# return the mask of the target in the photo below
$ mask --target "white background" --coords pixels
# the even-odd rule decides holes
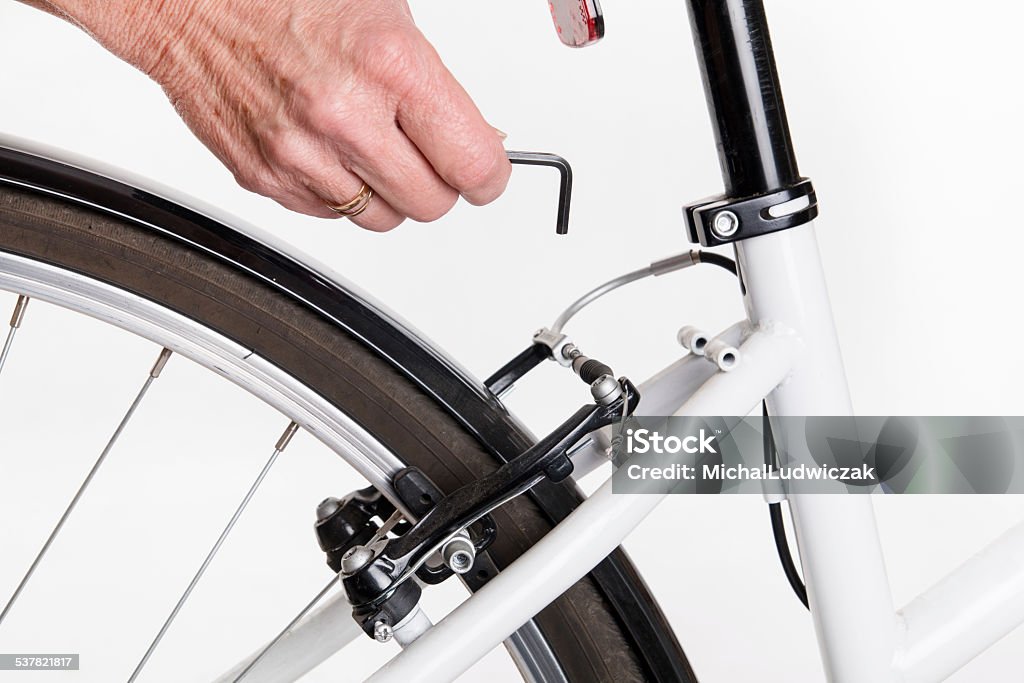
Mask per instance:
[[[420,25],[494,125],[509,133],[508,148],[558,152],[573,162],[577,179],[571,236],[554,237],[555,176],[541,169],[518,169],[505,197],[485,209],[463,205],[434,226],[410,224],[388,235],[366,234],[344,223],[301,218],[244,192],[179,122],[157,87],[63,23],[7,0],[0,7],[0,130],[80,152],[147,175],[233,212],[300,246],[389,304],[482,377],[506,360],[575,296],[605,278],[687,248],[679,206],[721,190],[717,160],[682,1],[606,2],[608,39],[596,48],[573,52],[558,45],[543,2],[413,2]],[[856,410],[861,414],[1024,414],[1024,361],[1013,340],[1021,334],[1019,252],[1024,241],[1016,207],[1024,148],[1019,32],[1024,10],[1007,2],[967,12],[962,3],[818,3],[769,0],[767,7],[801,171],[813,177],[821,204],[820,242]],[[245,486],[284,425],[281,419],[177,359],[139,418],[152,430],[132,429],[83,508],[84,521],[73,523],[10,622],[0,628],[0,650],[82,651],[87,670],[67,680],[122,680],[218,531],[188,520],[200,512],[224,520]],[[763,502],[752,497],[676,498],[659,509],[627,543],[704,681],[817,681],[822,677],[809,617],[790,592],[776,561]],[[0,394],[0,539],[0,600],[9,592],[140,382],[157,350],[39,305],[30,315]],[[154,661],[148,680],[197,680],[218,670],[280,624],[326,579],[308,527],[316,500],[347,491],[343,470],[320,448],[301,436],[278,468],[197,600],[215,613],[189,607]],[[680,355],[673,332],[686,322],[717,330],[742,316],[739,296],[728,276],[713,269],[696,269],[636,286],[634,298],[618,296],[573,324],[572,335],[590,353],[638,381]],[[883,499],[876,504],[896,602],[901,605],[1012,523],[1023,508],[1014,498]],[[510,397],[510,405],[539,432],[558,422],[584,398],[579,385],[547,367]],[[1024,634],[1016,633],[964,669],[957,681],[1019,681]],[[359,671],[339,659],[321,680],[356,680]],[[125,646],[115,656],[102,653],[111,642]]]

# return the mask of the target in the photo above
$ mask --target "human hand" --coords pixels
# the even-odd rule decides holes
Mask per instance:
[[[233,173],[242,187],[272,198],[289,209],[314,216],[336,217],[326,204],[344,204],[358,194],[364,182],[376,193],[365,212],[351,220],[363,227],[379,231],[393,229],[407,217],[420,221],[435,221],[450,210],[460,195],[477,206],[493,201],[504,191],[510,172],[499,132],[490,126],[414,24],[405,0],[168,0],[162,4],[132,0],[63,0],[59,5],[114,52],[143,70],[161,85],[188,126]]]

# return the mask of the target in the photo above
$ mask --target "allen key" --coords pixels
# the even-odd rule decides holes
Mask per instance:
[[[563,235],[568,234],[573,176],[571,167],[567,160],[560,156],[548,153],[536,152],[508,151],[507,156],[511,164],[520,165],[545,166],[554,168],[560,172],[560,182],[558,212],[556,219],[556,234]]]

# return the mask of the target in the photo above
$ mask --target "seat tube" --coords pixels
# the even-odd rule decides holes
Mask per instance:
[[[896,640],[896,619],[869,495],[792,495],[789,502],[821,655],[828,679],[839,683],[895,681],[892,664]],[[785,111],[762,0],[687,0],[708,105],[714,126],[721,168],[727,195],[736,199],[778,191],[799,181],[799,173]],[[791,377],[767,397],[771,415],[853,415],[813,225],[809,223],[801,226],[735,242],[747,313],[752,324],[784,325],[801,336],[806,348]],[[789,438],[782,429],[783,448],[807,449],[802,433]]]

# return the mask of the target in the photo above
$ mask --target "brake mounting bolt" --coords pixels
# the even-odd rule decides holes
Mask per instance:
[[[338,498],[330,497],[323,500],[318,506],[316,510],[316,516],[318,521],[322,521],[329,518],[340,510],[342,506],[341,502]]]
[[[392,627],[383,621],[377,621],[374,626],[374,637],[378,642],[385,643],[390,641],[393,637],[393,631]]]

